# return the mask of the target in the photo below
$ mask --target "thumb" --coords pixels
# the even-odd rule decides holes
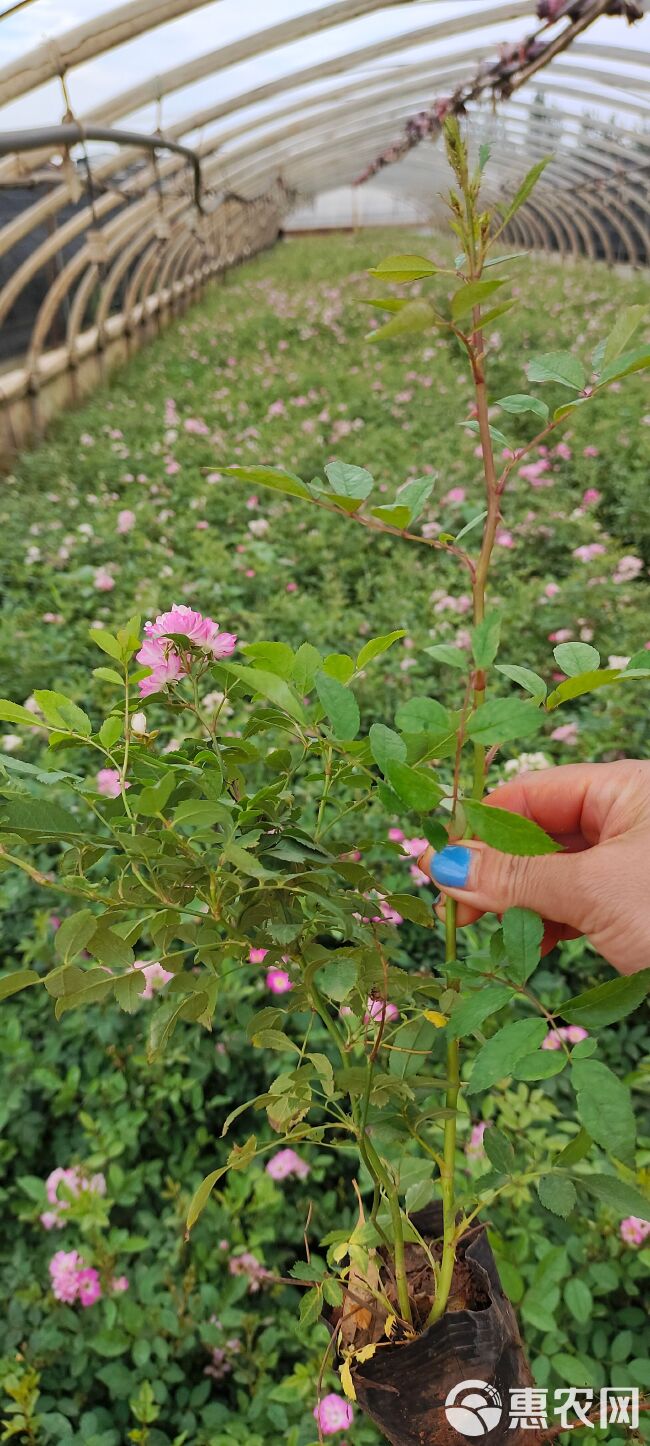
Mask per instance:
[[[590,889],[588,855],[590,851],[539,856],[512,856],[493,849],[478,841],[446,846],[441,852],[427,851],[419,865],[445,893],[480,913],[489,912],[500,914],[513,907],[525,908],[584,932],[588,923]]]

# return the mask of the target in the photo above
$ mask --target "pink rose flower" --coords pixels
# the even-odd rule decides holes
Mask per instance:
[[[83,1262],[77,1251],[58,1251],[51,1259],[49,1263],[49,1270],[53,1293],[56,1299],[67,1304],[72,1304],[76,1301],[78,1293],[78,1277],[80,1269],[84,1268]]]
[[[625,1244],[632,1246],[642,1246],[649,1235],[650,1237],[650,1221],[642,1219],[638,1217],[631,1216],[622,1221],[620,1227],[620,1235]]]
[[[313,1414],[323,1435],[332,1435],[349,1427],[353,1423],[354,1413],[351,1403],[335,1393],[330,1393],[321,1399],[313,1410]]]
[[[95,571],[94,578],[94,585],[97,590],[104,591],[111,591],[115,586],[115,580],[105,567],[100,567]]]
[[[267,971],[266,978],[266,984],[269,990],[276,994],[282,994],[293,990],[293,984],[287,971],[277,968],[272,968]]]
[[[112,1293],[123,1293],[129,1289],[129,1282],[126,1276],[123,1275],[118,1277],[114,1277],[111,1281],[111,1289]]]
[[[389,1001],[369,997],[367,1001],[366,1012],[364,1016],[364,1023],[375,1021],[379,1022],[384,1018],[387,1023],[395,1020],[399,1018],[399,1012],[394,1004]]]
[[[291,1148],[285,1148],[270,1158],[266,1166],[266,1172],[276,1181],[280,1181],[292,1175],[305,1180],[310,1173],[310,1166]]]
[[[267,948],[251,948],[248,957],[248,962],[251,964],[262,964],[268,952]]]
[[[78,1298],[82,1306],[86,1308],[94,1304],[102,1295],[100,1280],[97,1270],[86,1266],[77,1273],[77,1286]]]
[[[159,962],[151,961],[135,960],[133,967],[141,971],[145,979],[145,986],[140,995],[140,999],[151,999],[156,991],[162,988],[174,975],[170,972],[165,970]]]
[[[468,1159],[474,1161],[481,1159],[484,1155],[484,1150],[483,1139],[485,1132],[490,1126],[491,1122],[487,1121],[482,1121],[472,1127],[470,1137],[465,1149],[465,1153]]]
[[[579,730],[577,722],[561,725],[551,732],[551,739],[571,745],[577,743]]]
[[[102,795],[111,798],[119,797],[121,793],[120,776],[118,769],[105,768],[98,771],[96,775],[96,784],[98,792]],[[130,784],[126,781],[125,788],[129,788]]]
[[[118,513],[117,526],[117,531],[119,535],[124,535],[131,531],[136,521],[136,515],[131,509],[123,509]]]

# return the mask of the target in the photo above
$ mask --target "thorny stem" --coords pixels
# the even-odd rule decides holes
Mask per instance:
[[[455,1161],[457,1130],[457,1110],[460,1085],[460,1065],[458,1040],[448,1041],[447,1052],[447,1065],[448,1085],[444,1105],[451,1113],[444,1123],[444,1140],[441,1176],[443,1215],[443,1252],[435,1300],[427,1324],[433,1324],[442,1317],[447,1305],[453,1277],[457,1234],[455,1196]],[[456,920],[457,906],[454,900],[448,899],[446,905],[446,963],[455,962],[456,952]]]

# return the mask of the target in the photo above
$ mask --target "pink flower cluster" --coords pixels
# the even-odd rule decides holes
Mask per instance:
[[[87,1266],[83,1258],[77,1251],[57,1251],[48,1264],[53,1293],[56,1299],[67,1304],[73,1304],[78,1301],[84,1308],[91,1306],[102,1297],[102,1290],[99,1274],[95,1268]],[[112,1278],[110,1285],[111,1293],[122,1293],[129,1288],[128,1279],[124,1276]]]
[[[388,834],[389,840],[401,843],[403,852],[406,856],[416,860],[422,856],[428,846],[428,840],[424,838],[406,838],[399,828],[390,828]],[[410,867],[410,873],[414,883],[419,887],[431,882],[425,872],[420,869],[416,863],[412,863]]]
[[[562,1043],[577,1044],[588,1037],[588,1031],[577,1025],[559,1027],[550,1031],[542,1042],[541,1048],[548,1050],[557,1050],[562,1047]]]
[[[381,1022],[382,1018],[388,1023],[399,1018],[399,1012],[396,1007],[392,1002],[370,997],[367,1000],[366,1011],[363,1022],[367,1024],[372,1021]]]
[[[269,1280],[273,1279],[272,1274],[257,1259],[252,1252],[246,1251],[234,1256],[229,1259],[229,1273],[234,1276],[241,1275],[247,1276],[249,1281],[248,1291],[252,1294],[257,1293],[262,1285]]]
[[[332,1435],[347,1428],[352,1424],[354,1415],[351,1403],[335,1393],[330,1393],[319,1401],[313,1412],[315,1418],[323,1435]]]
[[[94,1195],[104,1196],[106,1192],[106,1182],[103,1173],[97,1173],[89,1177],[84,1175],[77,1166],[69,1168],[57,1167],[51,1172],[46,1181],[46,1191],[48,1202],[52,1208],[41,1215],[40,1220],[45,1229],[63,1228],[65,1224],[64,1214],[70,1207],[71,1199],[59,1197],[59,1187],[63,1186],[69,1197],[77,1198],[84,1192]]]
[[[305,1180],[310,1174],[310,1166],[290,1147],[279,1151],[268,1160],[265,1171],[276,1181],[281,1181],[292,1175]]]
[[[234,651],[237,639],[233,634],[219,631],[218,623],[185,605],[174,604],[170,610],[159,615],[154,622],[147,622],[144,629],[145,637],[141,648],[136,656],[139,663],[151,669],[150,675],[140,681],[139,687],[142,698],[158,692],[170,683],[177,681],[189,673],[189,657],[179,653],[170,635],[180,635],[186,638],[189,645],[202,650],[212,658],[217,659],[229,657]]]
[[[638,1217],[632,1216],[622,1220],[620,1227],[620,1235],[625,1244],[632,1246],[642,1246],[647,1238],[650,1236],[650,1221],[642,1219]]]

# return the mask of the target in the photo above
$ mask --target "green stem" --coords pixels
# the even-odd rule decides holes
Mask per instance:
[[[451,1288],[456,1255],[457,1230],[455,1196],[455,1164],[457,1129],[457,1111],[460,1082],[460,1065],[458,1040],[450,1040],[447,1047],[447,1067],[448,1085],[445,1101],[445,1108],[453,1112],[445,1121],[443,1155],[441,1173],[443,1216],[443,1251],[436,1297],[427,1324],[432,1324],[442,1317],[447,1305]],[[452,963],[456,957],[456,920],[457,906],[454,900],[448,899],[446,905],[446,963]]]

